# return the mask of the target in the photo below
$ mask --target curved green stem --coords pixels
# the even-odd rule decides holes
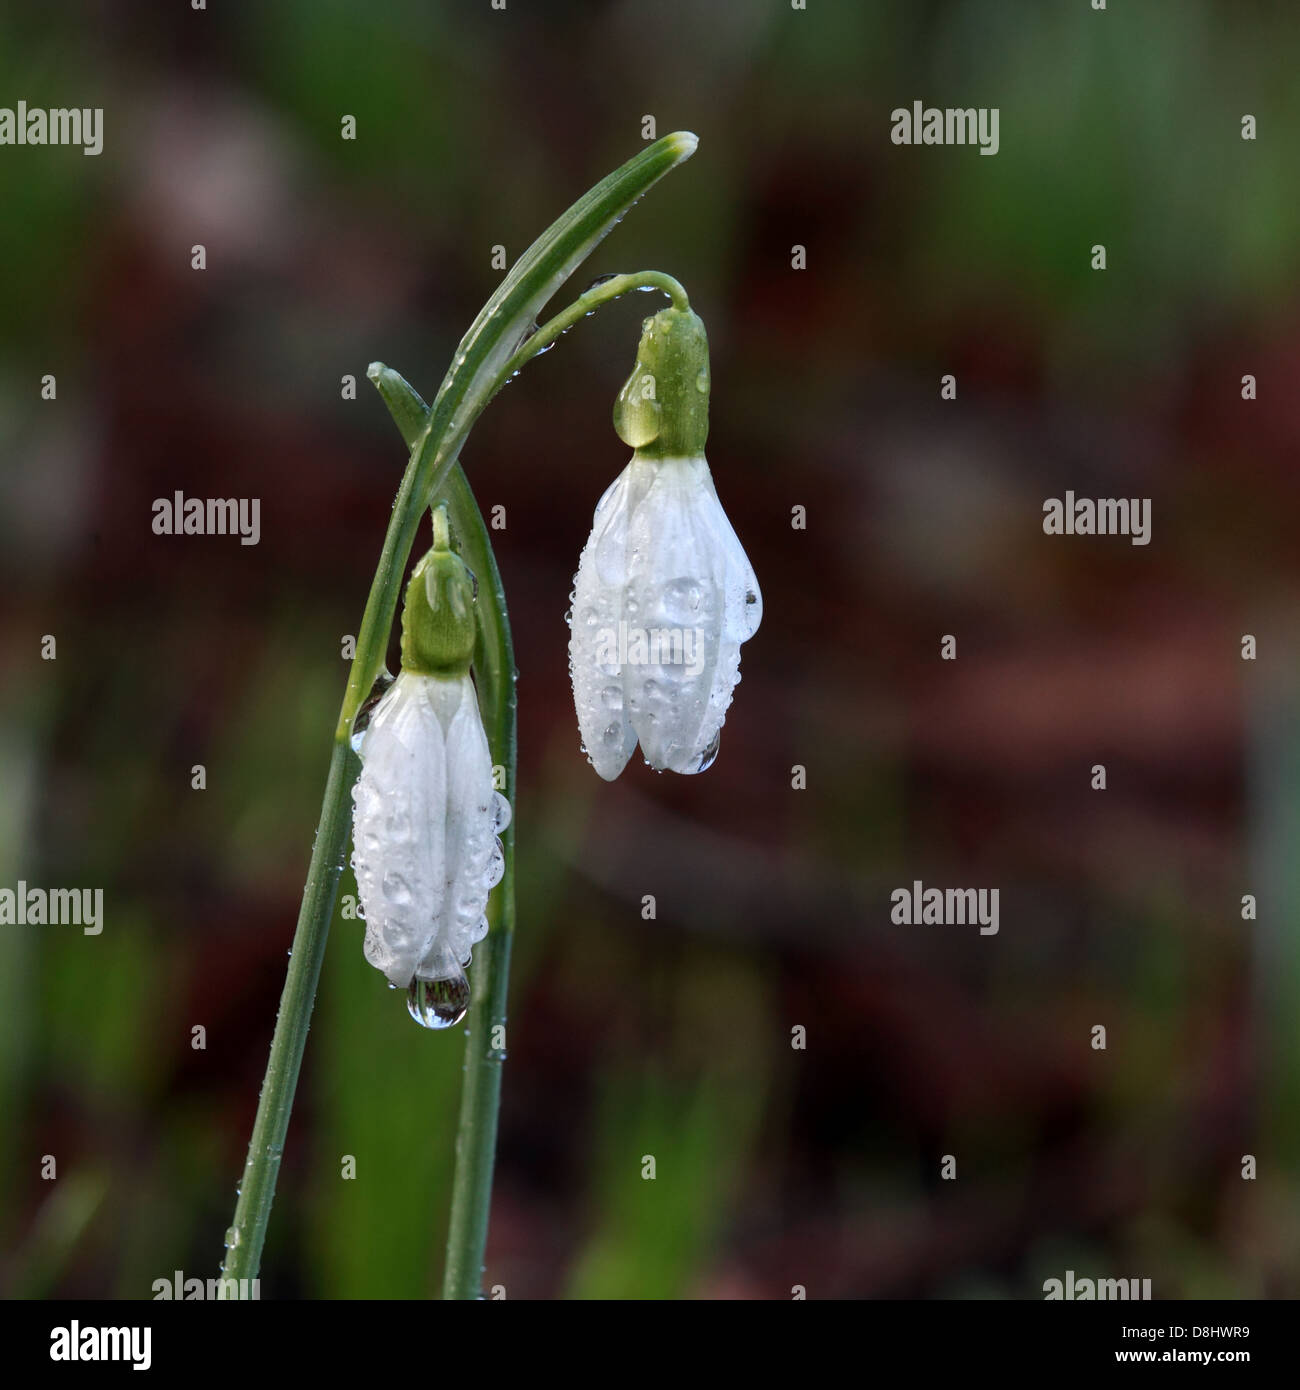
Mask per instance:
[[[596,185],[543,233],[517,261],[461,341],[415,446],[403,481],[363,619],[340,720],[348,728],[382,670],[387,641],[400,594],[402,577],[422,511],[442,489],[449,471],[477,417],[514,372],[508,364],[524,342],[542,307],[627,211],[658,179],[694,152],[697,137],[686,131],[663,137]]]
[[[405,569],[423,510],[443,485],[477,416],[510,376],[506,368],[543,306],[627,211],[659,178],[694,153],[696,137],[679,131],[655,142],[592,188],[548,228],[519,259],[465,334],[414,446],[400,486],[365,609],[333,744],[323,804],[233,1223],[228,1231],[223,1274],[228,1280],[253,1280],[257,1275],[348,837],[348,797],[358,764],[349,744],[354,717],[381,673]],[[503,1006],[505,969],[496,970]],[[500,959],[499,948],[489,946],[489,961]]]
[[[507,376],[513,376],[528,360],[544,351],[575,324],[611,300],[633,291],[660,290],[669,296],[675,308],[685,311],[690,309],[689,299],[683,286],[674,278],[664,273],[651,271],[604,277],[565,309],[528,337],[506,365]]]

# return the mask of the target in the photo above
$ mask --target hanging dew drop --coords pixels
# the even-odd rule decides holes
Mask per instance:
[[[717,758],[720,744],[720,730],[713,738],[700,756],[698,763],[695,769],[696,773],[708,770]]]
[[[462,971],[451,977],[430,981],[416,979],[411,982],[407,994],[407,1008],[412,1018],[422,1027],[433,1030],[442,1030],[452,1027],[463,1019],[468,1010],[470,999],[470,984]]]

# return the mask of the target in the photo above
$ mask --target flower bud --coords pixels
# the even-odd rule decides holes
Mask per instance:
[[[702,455],[708,430],[708,409],[710,382],[707,337],[702,320],[694,312],[670,307],[645,320],[635,367],[618,396],[614,410],[614,425],[620,439],[647,457]]]
[[[575,578],[570,623],[570,660],[576,710],[585,750],[600,776],[616,779],[638,742],[650,766],[688,774],[705,770],[716,757],[721,727],[739,677],[739,648],[759,627],[763,605],[754,572],[718,500],[704,455],[709,387],[707,341],[701,321],[691,312],[669,309],[645,321],[636,367],[618,396],[615,429],[635,450],[629,465],[601,499]]]
[[[451,550],[445,506],[433,511],[435,545],[416,566],[407,587],[402,616],[402,669],[425,675],[459,675],[469,673],[476,635],[473,607],[477,589],[476,579],[459,555]]]

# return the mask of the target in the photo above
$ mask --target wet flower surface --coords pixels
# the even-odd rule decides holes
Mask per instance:
[[[497,835],[510,823],[510,805],[494,788],[492,759],[469,666],[474,647],[475,578],[450,547],[445,512],[434,513],[435,546],[413,571],[403,612],[402,671],[371,711],[363,733],[353,742],[364,764],[353,789],[354,870],[366,925],[365,956],[396,987],[408,989],[411,1015],[425,1027],[449,1027],[465,1015],[470,995],[465,973],[475,944],[487,934],[487,898],[504,873],[504,857]]]
[[[706,770],[716,757],[722,725],[739,677],[740,647],[760,626],[763,602],[754,572],[718,498],[704,453],[710,383],[707,340],[701,320],[688,309],[672,307],[646,320],[633,372],[619,394],[613,418],[620,437],[635,449],[631,461],[600,501],[575,577],[570,614],[570,667],[579,726],[585,750],[599,775],[609,781],[619,775],[638,743],[652,768],[690,774]]]
[[[609,781],[619,775],[638,743],[651,767],[687,774],[705,770],[716,755],[721,728],[739,677],[740,645],[757,631],[762,615],[762,598],[754,572],[719,501],[704,457],[648,458],[638,453],[601,500],[575,579],[569,646],[575,705],[584,746],[598,774]]]
[[[509,804],[493,788],[491,759],[470,676],[448,679],[402,672],[376,708],[362,743],[363,767],[354,789],[354,869],[366,920],[365,957],[396,986],[405,988],[415,978],[430,981],[457,978],[487,930],[485,911],[488,895],[503,873],[503,860],[497,834],[509,822]]]

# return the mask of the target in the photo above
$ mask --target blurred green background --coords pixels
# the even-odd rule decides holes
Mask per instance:
[[[1293,5],[1199,0],[1073,3],[657,3],[266,3],[145,8],[106,1],[2,13],[0,104],[103,106],[105,151],[0,147],[0,882],[104,888],[105,930],[0,927],[0,1290],[10,1296],[149,1297],[154,1279],[216,1274],[257,1099],[347,664],[405,452],[363,373],[379,357],[431,396],[461,334],[498,279],[491,248],[515,257],[570,200],[641,145],[643,118],[699,133],[700,152],[639,205],[577,276],[658,267],[685,281],[714,345],[711,466],[766,598],[714,768],[701,778],[658,777],[639,764],[605,786],[581,757],[567,684],[565,598],[596,500],[626,460],[608,413],[632,361],[644,302],[609,307],[534,365],[489,408],[464,455],[482,506],[507,508],[498,543],[520,662],[519,924],[487,1285],[526,1297],[1028,1297],[1061,1275],[1152,1278],[1157,1298],[1300,1293],[1296,643],[1300,328],[1299,15]],[[263,1266],[263,1297],[420,1297],[438,1289],[461,1061],[460,1037],[423,1034],[361,956],[359,923],[335,920]],[[1152,498],[1152,545],[1044,537],[1041,501],[1065,493]],[[890,924],[890,890],[914,881],[1001,889],[1000,934]],[[262,499],[262,543],[152,535],[152,500],[175,492]],[[1000,108],[1001,152],[892,146],[890,110],[913,103]]]

